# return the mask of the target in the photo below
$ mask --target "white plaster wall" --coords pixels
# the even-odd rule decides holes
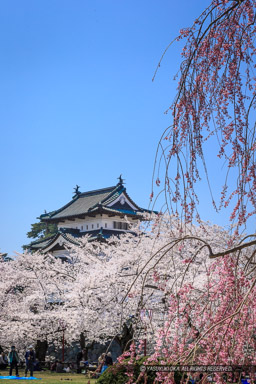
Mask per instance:
[[[126,220],[122,219],[118,216],[108,217],[108,215],[99,215],[95,217],[96,218],[92,217],[83,219],[76,219],[75,221],[71,221],[65,220],[67,221],[58,224],[58,228],[76,228],[80,229],[81,232],[85,232],[97,229],[99,228],[113,229],[113,222],[115,221],[122,222],[126,222]],[[127,218],[129,222],[133,223],[132,224],[136,223],[136,220],[132,220],[128,218]],[[105,226],[105,224],[107,224],[107,228]],[[87,226],[88,224],[88,228],[87,230]],[[93,224],[93,229],[92,227]]]

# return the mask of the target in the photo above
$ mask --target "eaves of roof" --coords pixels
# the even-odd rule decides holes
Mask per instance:
[[[104,241],[108,239],[113,236],[119,236],[123,234],[127,233],[127,231],[117,230],[105,229],[101,228],[94,230],[85,232],[81,232],[72,230],[64,229],[60,229],[57,234],[51,237],[52,238],[45,239],[39,243],[35,244],[36,242],[31,243],[29,247],[32,250],[39,250],[43,252],[47,249],[50,251],[51,246],[54,246],[59,238],[61,238],[61,241],[67,244],[81,245],[80,239],[85,236],[89,234],[89,242],[97,240],[100,241]],[[128,233],[133,233],[132,231]]]

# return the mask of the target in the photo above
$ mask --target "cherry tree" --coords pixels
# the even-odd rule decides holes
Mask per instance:
[[[152,311],[153,315],[147,330],[153,341],[168,315],[169,299],[170,294],[177,293],[185,283],[193,284],[199,288],[206,279],[208,269],[215,252],[222,252],[229,245],[230,237],[222,228],[202,223],[201,227],[191,225],[186,238],[180,236],[181,224],[178,219],[173,219],[171,226],[169,217],[156,217],[150,231],[143,228],[134,228],[133,234],[128,234],[112,239],[107,243],[91,243],[85,235],[82,246],[69,248],[69,262],[64,262],[50,255],[23,253],[14,261],[0,264],[1,272],[1,292],[0,345],[7,347],[11,342],[22,348],[35,340],[47,340],[52,343],[59,339],[61,324],[65,322],[65,339],[70,343],[78,340],[81,333],[85,334],[87,341],[100,341],[111,338],[121,339],[124,325],[131,326],[135,338],[140,338],[144,332],[144,325],[140,315],[142,310]],[[161,218],[161,231],[158,223]]]
[[[20,351],[29,344],[38,340],[44,340],[59,345],[59,337],[62,324],[65,323],[65,339],[68,344],[78,340],[81,333],[85,333],[86,341],[102,341],[121,338],[124,325],[131,327],[132,331],[125,349],[132,348],[120,358],[120,362],[129,356],[131,363],[136,362],[134,344],[140,340],[137,351],[139,357],[145,346],[145,339],[151,342],[150,357],[146,364],[197,364],[256,364],[255,355],[250,354],[255,342],[255,292],[255,253],[251,254],[242,237],[239,244],[228,253],[233,240],[228,232],[219,226],[201,222],[201,226],[189,224],[185,235],[181,232],[182,224],[179,219],[158,214],[150,229],[134,228],[135,234],[128,234],[112,239],[107,243],[93,243],[85,236],[81,247],[73,246],[69,249],[69,261],[65,262],[50,255],[22,253],[14,262],[1,262],[0,299],[1,310],[0,325],[0,345],[6,348],[14,342]],[[174,383],[174,375],[158,373],[159,382]],[[151,314],[147,325],[141,315],[144,310]],[[131,384],[135,380],[129,370]]]
[[[252,0],[212,0],[190,28],[183,29],[175,40],[184,42],[176,97],[168,111],[171,115],[171,124],[164,132],[159,142],[155,165],[151,200],[156,195],[154,184],[161,189],[156,198],[164,191],[165,201],[165,209],[175,218],[179,217],[180,233],[173,239],[167,239],[165,247],[155,252],[157,256],[164,249],[168,252],[180,249],[189,251],[186,271],[181,271],[181,285],[172,284],[168,291],[168,314],[165,325],[159,330],[156,350],[147,363],[178,364],[255,364],[255,248],[256,242],[254,233],[248,236],[239,236],[239,231],[256,212],[255,122],[253,118],[255,107],[255,18],[256,2]],[[203,179],[208,184],[212,203],[216,211],[229,207],[233,234],[229,239],[222,232],[221,237],[223,242],[219,249],[213,241],[219,238],[216,233],[211,240],[205,238],[207,230],[200,217],[199,206],[198,184]],[[219,200],[215,200],[211,177],[207,164],[209,151],[214,152],[217,160],[223,161],[223,167],[226,171]],[[191,274],[202,251],[203,258],[197,263],[205,266],[204,279],[191,280]],[[174,374],[159,374],[157,382],[174,383]],[[196,219],[202,230],[206,229],[206,233],[189,233]],[[166,281],[159,276],[156,265],[154,269],[156,281],[162,288]],[[174,260],[175,270],[180,271],[181,260]],[[216,375],[216,381],[223,382],[223,375]],[[131,361],[136,359],[132,348],[130,354]],[[135,382],[133,375],[129,373],[130,383]],[[162,62],[169,45],[160,60],[159,67]],[[159,234],[163,222],[159,219]],[[147,380],[143,372],[141,380]]]
[[[147,360],[144,365],[158,365],[185,366],[190,365],[209,366],[214,369],[205,373],[202,367],[204,381],[209,373],[216,375],[214,382],[225,383],[224,375],[214,370],[219,366],[233,367],[227,374],[233,382],[238,380],[241,372],[237,371],[238,376],[234,378],[234,366],[253,366],[256,362],[255,348],[256,332],[255,322],[256,310],[256,293],[255,262],[252,266],[248,259],[248,249],[244,248],[243,252],[237,252],[209,262],[205,266],[206,271],[199,280],[188,278],[184,279],[184,271],[181,277],[180,281],[168,296],[168,312],[163,326],[158,329],[155,336],[156,340],[155,352]],[[156,383],[175,383],[175,377],[174,372],[163,371],[156,374]],[[132,348],[120,358],[120,362],[126,366],[128,357],[130,364],[135,364],[138,359]],[[126,373],[130,380],[129,383],[142,382],[147,379],[147,373],[143,372],[136,378],[130,368]],[[204,248],[199,246],[201,239],[193,256],[198,255],[192,262],[191,258],[189,263],[200,262],[199,252]],[[158,276],[155,280],[161,290],[164,279]],[[186,377],[182,376],[185,383]],[[254,373],[251,371],[252,378]]]
[[[164,132],[159,143],[157,165],[158,161],[163,163],[164,174],[159,173],[159,166],[155,171],[156,185],[162,183],[166,192],[167,210],[181,213],[184,221],[189,223],[195,217],[199,219],[197,185],[202,179],[208,183],[212,203],[216,211],[231,206],[230,220],[237,222],[237,228],[245,224],[248,218],[255,214],[256,205],[255,124],[253,113],[256,104],[255,93],[256,89],[255,66],[255,0],[212,0],[209,5],[195,21],[192,27],[183,29],[175,40],[184,40],[177,92],[174,103],[170,106],[171,124]],[[217,159],[222,160],[226,173],[219,201],[215,199],[211,186],[214,182],[208,173],[207,161],[209,156],[204,155],[210,151],[216,153],[216,159],[210,158],[217,164]],[[177,208],[181,205],[181,211]]]
[[[64,276],[66,271],[60,260],[48,256],[37,254],[34,256],[26,253],[18,256],[16,260],[7,262],[0,263],[1,273],[0,285],[1,289],[0,306],[1,304],[0,329],[0,345],[5,348],[9,348],[10,344],[15,344],[19,349],[23,349],[29,344],[37,340],[50,338],[58,330],[59,324],[59,305],[52,304],[60,304],[65,288]],[[53,292],[58,294],[57,299],[51,296]]]

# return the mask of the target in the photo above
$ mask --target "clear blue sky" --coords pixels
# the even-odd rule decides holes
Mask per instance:
[[[12,254],[15,250],[20,252],[22,244],[27,243],[26,232],[30,230],[30,226],[45,209],[49,211],[60,207],[71,199],[74,186],[79,183],[82,191],[110,186],[117,182],[117,178],[121,172],[126,180],[128,193],[140,206],[147,207],[156,145],[162,132],[169,124],[169,117],[163,113],[173,100],[176,86],[172,79],[179,66],[181,47],[177,44],[168,52],[154,84],[151,79],[163,51],[168,44],[178,33],[181,28],[188,26],[209,2],[204,0],[190,1],[156,0],[4,0],[0,4],[0,44],[1,58],[0,62],[1,146],[1,187],[0,212],[1,218],[0,251]]]

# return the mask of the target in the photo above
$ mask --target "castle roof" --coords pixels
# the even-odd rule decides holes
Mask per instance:
[[[72,200],[58,210],[43,214],[39,217],[42,222],[59,222],[69,219],[91,217],[96,215],[105,213],[109,215],[134,216],[141,218],[149,210],[140,208],[130,197],[127,193],[125,188],[122,182],[120,182],[115,186],[82,193],[76,189],[76,193]],[[122,200],[119,199],[121,195],[124,196]]]
[[[119,236],[126,232],[119,230],[118,232],[110,229],[105,229],[101,228],[96,230],[87,231],[86,233],[81,232],[77,229],[65,228],[60,228],[57,233],[47,238],[40,239],[36,241],[30,243],[29,248],[32,251],[39,251],[45,253],[47,252],[65,248],[65,246],[76,245],[81,245],[81,238],[85,236],[85,235],[89,236],[89,241],[95,241],[95,240],[104,242],[113,236]]]

